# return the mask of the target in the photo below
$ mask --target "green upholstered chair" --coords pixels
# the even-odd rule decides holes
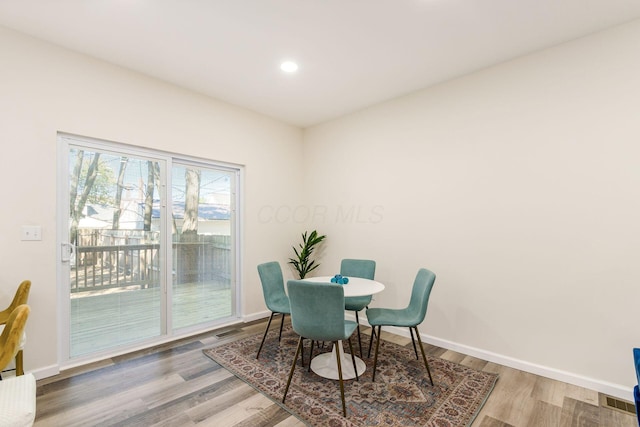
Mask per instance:
[[[428,363],[426,358],[417,326],[422,323],[425,317],[430,294],[435,281],[435,274],[427,269],[422,268],[418,272],[414,281],[409,305],[403,309],[369,308],[366,312],[368,321],[374,330],[377,326],[377,336],[372,377],[372,381],[375,381],[375,376],[379,349],[381,326],[409,327],[415,353],[418,360],[418,356],[414,336],[414,330],[417,337],[423,360],[429,376],[432,386],[433,382]],[[371,341],[369,347],[369,356],[371,349]]]
[[[372,260],[352,259],[343,259],[341,263],[340,274],[346,277],[358,277],[373,280],[375,275],[376,262]],[[352,297],[345,298],[345,310],[355,312],[356,322],[358,326],[357,329],[360,357],[363,357],[358,312],[368,307],[373,297],[369,295],[370,296]]]
[[[258,359],[263,346],[272,321],[276,314],[282,314],[279,336],[279,341],[281,338],[285,315],[290,314],[290,310],[289,299],[285,292],[283,276],[281,268],[279,263],[274,261],[261,264],[257,267],[262,286],[264,298],[267,308],[272,311],[262,339],[256,358]]]
[[[291,321],[293,329],[300,337],[282,400],[284,404],[298,357],[303,349],[303,338],[311,339],[313,348],[313,341],[331,341],[336,348],[336,354],[343,414],[346,418],[346,408],[344,394],[344,388],[340,354],[342,351],[341,344],[337,342],[346,339],[348,340],[353,364],[357,379],[357,369],[350,338],[357,326],[354,321],[344,320],[344,290],[341,284],[308,282],[301,280],[291,280],[286,283],[291,307]]]

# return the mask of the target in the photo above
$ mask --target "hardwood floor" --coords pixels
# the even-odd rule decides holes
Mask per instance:
[[[38,381],[37,412],[35,426],[198,426],[281,427],[302,426],[305,424],[203,355],[202,349],[232,341],[247,335],[263,331],[267,322],[261,321],[220,330],[63,372],[59,375]],[[500,377],[494,390],[471,427],[571,427],[575,426],[638,427],[635,415],[599,405],[599,397],[597,392],[541,377],[433,346],[424,345],[429,354],[482,370],[499,373]],[[387,334],[383,331],[384,338],[405,345],[411,345],[410,339]]]

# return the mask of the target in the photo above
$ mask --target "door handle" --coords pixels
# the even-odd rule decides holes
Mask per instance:
[[[71,243],[62,243],[61,246],[61,261],[64,262],[70,262],[72,254],[75,252],[75,247],[76,246]]]

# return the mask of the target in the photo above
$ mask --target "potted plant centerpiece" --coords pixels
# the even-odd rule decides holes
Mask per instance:
[[[326,235],[319,235],[315,229],[310,233],[304,232],[302,235],[302,243],[298,244],[299,248],[293,247],[295,258],[289,258],[289,264],[293,265],[299,275],[299,279],[304,279],[308,273],[317,268],[320,264],[316,264],[312,257],[313,252],[317,245],[321,243],[325,239]]]

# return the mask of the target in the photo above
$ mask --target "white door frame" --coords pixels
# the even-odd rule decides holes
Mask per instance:
[[[182,164],[192,164],[207,167],[224,169],[235,172],[234,194],[232,196],[233,223],[232,230],[232,239],[234,247],[232,274],[232,309],[234,318],[218,325],[237,323],[241,320],[240,288],[241,278],[240,248],[241,236],[239,224],[241,224],[241,204],[238,196],[244,171],[242,166],[233,164],[212,161],[153,150],[148,150],[128,145],[64,133],[58,133],[57,184],[57,236],[56,245],[58,313],[58,362],[61,369],[69,368],[166,342],[205,331],[211,327],[182,331],[174,334],[171,327],[171,310],[170,310],[172,287],[167,281],[167,277],[171,277],[172,264],[169,260],[172,236],[169,211],[166,202],[161,207],[161,222],[164,233],[164,243],[161,247],[160,257],[166,271],[161,277],[161,333],[159,337],[139,342],[131,346],[98,352],[84,357],[70,358],[70,299],[69,290],[70,264],[66,259],[70,257],[69,234],[69,148],[75,145],[102,152],[108,152],[120,155],[124,154],[159,162],[161,170],[161,189],[167,202],[171,200],[171,186],[166,184],[171,181],[172,162],[175,158]]]

